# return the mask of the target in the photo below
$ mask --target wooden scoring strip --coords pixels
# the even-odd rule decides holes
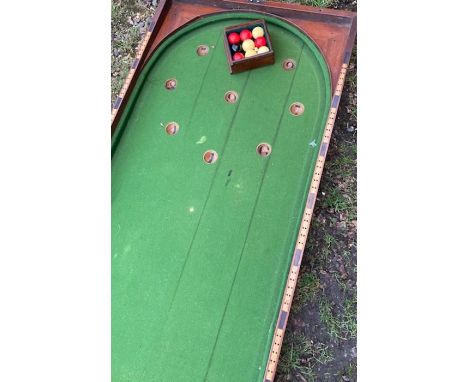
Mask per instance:
[[[313,210],[324,166],[326,155],[337,114],[337,110],[344,85],[350,53],[347,53],[341,69],[338,82],[336,86],[323,137],[319,148],[319,152],[309,192],[306,206],[304,211],[301,225],[293,255],[289,272],[278,317],[268,361],[264,377],[264,382],[273,382],[279,360],[280,354],[295,290],[297,283],[303,253],[305,249],[305,245],[312,219]]]

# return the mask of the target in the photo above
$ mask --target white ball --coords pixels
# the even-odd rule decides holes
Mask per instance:
[[[254,39],[264,36],[264,29],[258,26],[252,30],[252,35]]]
[[[257,55],[257,52],[253,49],[249,50],[248,49],[245,53],[245,56],[246,58],[249,57],[256,55]]]
[[[255,44],[253,40],[249,39],[246,39],[242,44],[242,49],[246,52],[255,48]]]

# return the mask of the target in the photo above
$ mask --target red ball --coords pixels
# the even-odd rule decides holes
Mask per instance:
[[[240,32],[240,39],[243,41],[247,40],[252,38],[252,34],[250,30],[245,29]]]
[[[233,32],[228,35],[228,40],[230,44],[239,44],[241,40],[241,38],[238,33]]]
[[[236,61],[244,58],[244,54],[240,52],[236,52],[233,56],[234,61]]]
[[[262,36],[263,37],[257,37],[259,38],[255,39],[255,46],[258,48],[262,46],[266,46],[267,45],[266,38]]]

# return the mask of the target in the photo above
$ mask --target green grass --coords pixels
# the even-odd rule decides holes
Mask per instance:
[[[280,363],[279,362],[278,369],[279,373],[292,376],[299,374],[309,382],[314,382],[316,377],[313,370],[318,364],[325,365],[334,360],[332,353],[327,345],[323,343],[314,343],[301,334],[298,334],[294,336],[287,336],[283,346]]]
[[[325,297],[321,299],[319,307],[320,318],[326,327],[329,335],[332,341],[342,340],[346,340],[350,338],[356,338],[357,333],[356,312],[356,298],[348,299],[345,300],[342,312],[338,313],[334,312],[329,301]]]
[[[321,343],[317,343],[314,348],[314,352],[313,359],[318,363],[322,365],[325,365],[334,360],[333,354],[332,353],[328,345]]]
[[[349,289],[348,286],[343,280],[340,275],[340,274],[335,272],[333,275],[337,284],[339,285],[342,292],[346,293],[348,290]]]
[[[114,101],[121,89],[136,54],[136,49],[142,37],[139,26],[135,23],[129,23],[137,14],[140,18],[140,21],[144,21],[154,13],[144,4],[142,0],[113,0],[111,9],[112,29],[112,50],[111,71],[112,75],[111,88],[111,100]]]
[[[351,221],[356,220],[357,216],[356,193],[356,180],[349,178],[347,182],[345,179],[342,183],[344,187],[332,187],[325,191],[325,197],[322,204],[323,207],[331,209],[335,213],[346,213],[346,221]]]
[[[341,212],[347,210],[350,206],[350,201],[342,191],[335,187],[329,190],[325,197],[323,204],[325,208],[330,208],[334,210],[334,212]]]
[[[323,237],[324,239],[324,244],[320,249],[318,252],[323,260],[325,261],[329,261],[331,260],[330,256],[332,253],[332,246],[336,244],[336,240],[330,233],[326,232],[325,232]]]
[[[356,154],[354,146],[337,146],[337,154],[333,158],[333,159],[326,163],[326,169],[330,174],[333,178],[348,178],[347,180],[355,181],[354,174],[356,166]]]
[[[357,71],[355,70],[348,70],[346,77],[346,85],[351,93],[355,93],[357,90]],[[351,57],[349,66],[351,67],[348,69],[354,69],[356,60],[357,60],[357,50],[356,46],[354,46]]]
[[[357,379],[357,366],[355,362],[351,362],[348,367],[346,371],[343,375],[342,378],[343,381],[356,381]],[[347,379],[343,378],[343,376],[347,377]]]
[[[330,209],[342,219],[341,215],[344,215],[345,220],[349,222],[357,219],[357,207],[356,190],[357,180],[355,176],[356,157],[352,150],[348,150],[348,153],[335,157],[330,161],[328,175],[334,180],[332,185],[327,185],[321,189],[325,194],[321,205],[323,208]]]
[[[353,99],[346,108],[349,114],[351,115],[352,119],[357,120],[357,104]]]
[[[336,244],[336,240],[332,235],[327,232],[324,235],[324,239],[326,247],[329,249],[333,246],[332,245]]]
[[[288,336],[284,342],[282,350],[281,361],[279,365],[279,371],[284,374],[289,374],[301,367],[301,357],[310,353],[311,351],[311,344],[303,335],[299,335],[294,337]]]
[[[351,252],[346,250],[345,250],[341,252],[342,257],[346,260],[347,264],[351,265],[350,262],[352,257],[351,256]]]
[[[353,71],[352,71],[348,73],[346,79],[346,86],[348,86],[349,91],[351,91],[355,92],[357,89],[357,72]]]
[[[347,107],[346,105],[347,111],[351,116],[351,119],[355,121],[357,120],[357,72],[355,69],[355,63],[357,58],[357,54],[356,47],[354,47],[351,58],[350,62],[350,66],[346,78],[346,85],[349,90],[349,94],[350,98]]]
[[[303,273],[300,277],[298,283],[296,291],[294,297],[294,301],[292,305],[292,311],[297,312],[301,310],[304,306],[311,302],[316,295],[320,288],[320,284],[319,279],[315,273]]]

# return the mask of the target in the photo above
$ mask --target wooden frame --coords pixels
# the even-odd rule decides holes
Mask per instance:
[[[286,283],[273,336],[269,358],[265,369],[264,382],[273,382],[289,315],[307,237],[312,220],[312,216],[318,190],[344,84],[346,74],[356,35],[357,18],[355,13],[346,11],[318,8],[293,4],[259,0],[161,0],[151,23],[137,50],[137,54],[129,73],[112,109],[111,134],[115,131],[121,115],[140,71],[163,39],[182,28],[186,23],[213,13],[231,10],[240,10],[262,12],[282,17],[300,29],[316,43],[323,54],[329,66],[332,83],[333,94],[331,106],[320,146],[319,155],[317,159],[299,232],[291,261],[288,279]]]

